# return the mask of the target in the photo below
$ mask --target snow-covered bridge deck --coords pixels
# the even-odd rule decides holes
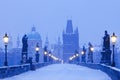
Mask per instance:
[[[5,80],[111,80],[109,76],[105,73],[99,70],[96,70],[81,66],[73,64],[54,64],[52,65],[46,66],[42,68],[38,69],[35,71],[31,71],[15,76],[10,78],[2,79]]]

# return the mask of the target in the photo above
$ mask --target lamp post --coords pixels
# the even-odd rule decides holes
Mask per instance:
[[[81,62],[85,62],[85,51],[83,51],[85,50],[81,51]]]
[[[37,42],[36,46],[35,51],[36,49],[36,61],[38,64],[39,60],[39,48],[40,50],[39,45]]]
[[[113,55],[112,53],[113,57],[112,55],[112,61],[111,66],[115,66],[114,53],[115,44],[117,39],[117,37],[114,32],[113,35],[112,34],[111,38],[113,49]]]
[[[79,55],[77,51],[76,56],[76,63],[79,63]]]
[[[86,49],[84,45],[81,53],[82,54],[81,58],[81,62],[85,62],[84,63],[86,62]]]
[[[93,64],[93,55],[94,47],[92,46],[90,47],[91,57],[91,61]]]
[[[82,51],[81,54],[84,55],[84,51]]]
[[[92,47],[89,49],[93,52],[94,51],[94,47]]]
[[[45,46],[44,49],[44,62],[47,62],[47,54],[48,56],[47,46]]]
[[[6,32],[5,35],[3,38],[3,40],[5,44],[5,57],[4,66],[8,66],[7,57],[7,46],[9,39],[8,35],[7,34]]]
[[[52,55],[51,50],[48,55],[48,60],[50,64],[52,61],[51,57]]]

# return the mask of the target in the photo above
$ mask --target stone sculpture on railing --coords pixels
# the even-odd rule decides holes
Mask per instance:
[[[21,54],[22,58],[21,63],[26,63],[27,61],[27,60],[28,52],[27,54],[28,48],[28,43],[27,42],[28,38],[26,34],[25,34],[22,39],[22,56]]]
[[[101,54],[102,55],[101,59],[101,63],[103,63],[109,65],[111,64],[111,56],[110,43],[110,37],[108,33],[107,32],[106,30],[105,32],[105,36],[103,38],[103,48]]]

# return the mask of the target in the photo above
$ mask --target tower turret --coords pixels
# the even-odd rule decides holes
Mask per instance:
[[[73,33],[73,29],[72,20],[68,20],[67,22],[66,33]]]

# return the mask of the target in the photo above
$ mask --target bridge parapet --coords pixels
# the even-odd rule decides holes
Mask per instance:
[[[25,65],[20,65],[10,66],[0,67],[0,78],[4,78],[9,77],[20,74],[22,73],[30,70],[30,65],[28,64],[23,64]]]
[[[106,75],[107,73],[109,77],[110,76],[112,80],[120,80],[120,69],[118,69],[114,67],[109,66],[102,64],[90,64],[80,63],[79,65],[87,67],[94,69],[100,70],[106,73]]]
[[[20,65],[8,66],[0,67],[0,79],[1,79],[5,78],[10,77],[21,74],[22,73],[32,70],[34,70],[42,67],[45,66],[49,65],[49,63],[33,63],[32,65],[30,64],[24,64]]]

